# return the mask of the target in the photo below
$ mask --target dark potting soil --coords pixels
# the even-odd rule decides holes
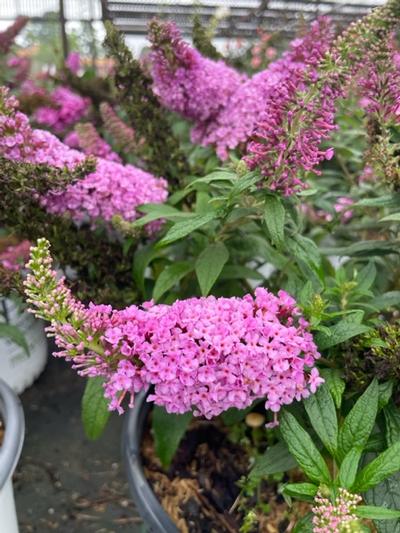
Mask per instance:
[[[249,455],[243,447],[230,441],[226,432],[218,422],[197,420],[193,422],[181,443],[171,465],[167,471],[163,470],[155,452],[153,439],[149,427],[146,428],[142,446],[142,452],[145,474],[160,502],[182,533],[238,533],[244,516],[238,504],[239,491],[238,480],[249,473]],[[269,503],[268,515],[262,514],[258,523],[253,529],[254,533],[283,533],[291,531],[295,521],[289,518],[286,504],[276,491],[276,486],[266,485],[261,486],[263,502]],[[250,506],[256,502],[248,501]]]

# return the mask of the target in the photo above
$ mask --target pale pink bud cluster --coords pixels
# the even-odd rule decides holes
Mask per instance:
[[[60,133],[64,131],[75,124],[87,114],[90,104],[90,99],[86,97],[82,97],[78,94],[72,91],[67,87],[59,86],[50,93],[51,106],[43,106],[38,108],[35,113],[34,118],[37,123],[45,126],[51,129],[56,133]]]
[[[344,223],[349,222],[352,218],[354,214],[353,210],[349,209],[350,206],[354,204],[354,200],[348,197],[339,197],[336,202],[334,206],[334,210],[339,216],[341,222]]]
[[[62,320],[63,310],[53,315],[48,310],[58,298],[57,293],[62,290],[63,298],[69,301],[65,291],[56,281],[49,262],[48,245],[40,243],[31,256],[44,258],[38,267],[32,260],[30,266],[34,272],[27,280],[27,295],[37,314],[49,320],[58,345],[62,350],[59,355],[70,359],[81,375],[94,376],[99,375],[105,377],[105,395],[110,401],[110,408],[122,411],[121,402],[126,395],[131,396],[131,406],[136,393],[152,385],[154,389],[148,400],[166,408],[168,412],[181,413],[194,409],[196,414],[211,418],[232,407],[244,408],[258,398],[266,398],[265,407],[277,413],[282,406],[306,397],[315,392],[322,381],[314,364],[319,355],[306,321],[302,318],[293,298],[281,290],[276,297],[263,288],[256,289],[255,296],[247,295],[242,298],[192,298],[169,305],[155,305],[151,302],[117,311],[106,305],[78,306],[80,319],[78,327],[68,320]]]
[[[343,488],[339,488],[337,497],[332,501],[324,496],[319,492],[314,500],[314,506],[312,510],[314,515],[313,520],[313,533],[344,533],[361,532],[357,516],[355,514],[355,509],[362,499],[359,495],[351,493]]]

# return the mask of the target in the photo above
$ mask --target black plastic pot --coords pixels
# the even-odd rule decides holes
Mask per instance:
[[[124,461],[131,493],[137,507],[138,511],[142,518],[148,531],[152,533],[179,533],[179,530],[165,511],[158,500],[144,474],[142,463],[140,450],[142,437],[146,418],[151,406],[146,400],[147,393],[141,393],[135,399],[135,407],[126,414],[123,432],[123,438],[122,445]]]

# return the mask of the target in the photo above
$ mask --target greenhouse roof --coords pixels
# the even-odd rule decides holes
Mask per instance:
[[[371,8],[384,3],[384,0],[350,0],[342,1],[328,0],[318,1],[284,0],[204,0],[200,2],[185,0],[166,1],[150,0],[145,2],[132,0],[102,0],[105,16],[110,17],[123,32],[130,34],[145,34],[148,20],[155,16],[165,18],[174,19],[184,33],[191,33],[193,21],[193,16],[197,13],[205,24],[213,17],[219,17],[219,22],[217,35],[223,37],[252,37],[257,27],[262,27],[269,31],[278,31],[288,34],[293,33],[298,25],[302,20],[309,21],[322,14],[328,14],[339,27],[345,26],[369,12]]]

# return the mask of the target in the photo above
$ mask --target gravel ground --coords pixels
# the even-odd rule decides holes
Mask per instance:
[[[95,443],[85,438],[80,419],[80,403],[85,381],[74,373],[64,361],[51,357],[45,371],[32,387],[23,393],[21,398],[24,406],[26,421],[26,437],[21,459],[14,480],[17,510],[20,523],[20,533],[57,531],[64,533],[135,533],[143,532],[143,527],[130,497],[120,458],[122,417],[113,415],[103,436]]]

